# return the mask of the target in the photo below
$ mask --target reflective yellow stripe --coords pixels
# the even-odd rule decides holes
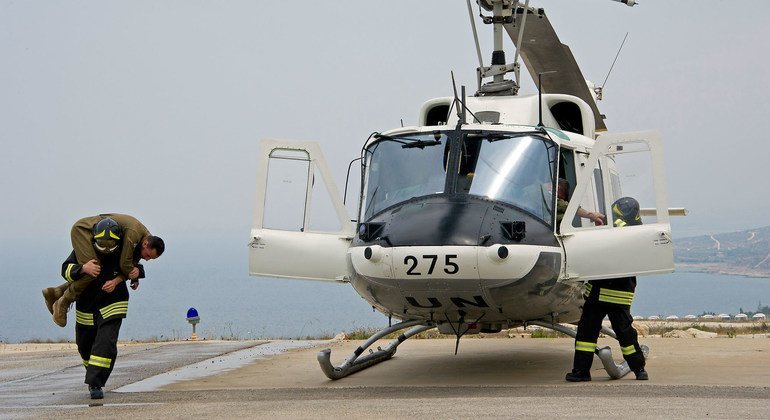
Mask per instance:
[[[71,276],[71,273],[72,269],[77,265],[75,264],[69,264],[65,272],[65,279],[69,282],[70,282],[74,281]]]
[[[628,355],[632,354],[636,352],[635,346],[633,345],[632,345],[625,347],[621,347],[622,354],[624,355]]]
[[[591,352],[591,353],[595,352],[596,344],[596,343],[577,341],[575,343],[575,350],[578,351]]]
[[[94,325],[93,314],[76,310],[75,312],[76,314],[76,323],[83,325],[89,326],[93,326]]]
[[[600,294],[603,294],[611,296],[624,298],[627,297],[633,298],[634,294],[634,292],[621,291],[617,290],[601,288]]]
[[[601,302],[617,304],[622,305],[626,305],[630,306],[632,303],[632,299],[626,299],[609,297],[601,295],[600,296],[598,300]]]
[[[600,292],[598,300],[601,302],[613,303],[623,305],[631,305],[633,300],[634,294],[633,292],[622,291],[602,288]]]
[[[88,365],[88,362],[89,364],[88,360],[82,360],[82,362],[85,368],[86,367],[87,369]]]
[[[106,230],[103,231],[94,235],[94,238],[101,238],[105,236],[106,232]]]
[[[111,238],[119,240],[121,238],[115,234],[111,231],[110,230],[109,234]]]
[[[100,311],[103,319],[106,319],[112,316],[119,315],[127,315],[128,301],[120,301],[101,308]]]
[[[589,296],[593,286],[589,283],[586,283],[585,288],[584,296],[587,297]]]
[[[627,223],[621,219],[617,219],[614,223],[615,226],[618,227],[622,227],[626,226]]]
[[[89,360],[88,362],[89,366],[95,366],[105,368],[109,368],[112,361],[112,359],[91,355]]]

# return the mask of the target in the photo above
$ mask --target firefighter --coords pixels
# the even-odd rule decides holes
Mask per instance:
[[[100,260],[100,271],[80,294],[76,301],[76,342],[81,358],[86,369],[85,382],[89,387],[89,392],[92,399],[103,399],[103,389],[114,367],[117,351],[117,340],[122,321],[126,317],[128,306],[129,294],[125,283],[126,279],[120,271],[120,247],[113,247],[109,253],[102,253]],[[62,265],[61,273],[63,277],[77,281],[84,276],[89,264],[94,265],[93,260],[86,264],[79,264],[74,250]],[[139,278],[143,278],[143,272],[140,268]]]
[[[633,320],[630,311],[636,285],[636,277],[625,277],[612,279],[588,281],[584,292],[585,300],[581,317],[579,321],[575,341],[575,351],[572,371],[566,374],[565,380],[572,382],[591,381],[590,371],[603,319],[607,315],[621,347],[622,354],[630,369],[635,373],[637,380],[648,380],[648,374],[645,370],[645,359],[639,344],[636,331],[632,325]],[[615,226],[621,227],[641,224],[638,201],[629,197],[624,197],[614,202],[612,208]]]
[[[119,269],[125,277],[131,279],[133,288],[138,287],[139,259],[150,260],[157,258],[163,253],[165,246],[163,240],[156,236],[152,236],[145,226],[132,216],[120,214],[104,214],[80,219],[72,227],[71,240],[78,263],[87,268],[76,282],[72,277],[65,277],[67,282],[57,287],[43,288],[43,295],[48,309],[55,323],[62,327],[66,326],[68,310],[70,306],[95,277],[99,275],[101,256],[113,253],[119,246],[120,250]],[[92,264],[96,266],[91,269]]]

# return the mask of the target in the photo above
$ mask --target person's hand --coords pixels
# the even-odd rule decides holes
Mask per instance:
[[[131,282],[130,287],[134,290],[136,290],[139,286],[139,281],[135,279],[132,279]]]
[[[105,282],[101,289],[106,292],[108,293],[112,293],[117,285],[121,282],[121,279],[118,277],[114,278]]]
[[[101,271],[101,267],[96,259],[92,259],[83,265],[81,270],[86,274],[92,277],[97,277]]]
[[[593,221],[597,226],[601,226],[605,224],[604,218],[606,217],[602,214],[597,212],[590,212],[588,216],[589,216],[589,219]]]
[[[132,281],[132,286],[134,280],[138,280],[138,279],[140,272],[139,268],[138,267],[134,267],[128,274],[129,279],[133,280]]]

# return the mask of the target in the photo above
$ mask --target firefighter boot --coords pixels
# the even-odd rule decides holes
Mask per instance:
[[[69,309],[71,302],[67,300],[65,296],[61,296],[53,305],[52,316],[54,323],[61,327],[65,327],[67,322],[67,313]]]
[[[89,388],[90,398],[93,399],[102,399],[104,396],[103,391],[101,387],[91,386],[89,384]]]
[[[573,369],[572,371],[566,374],[565,379],[566,381],[573,382],[591,381],[591,376],[589,371],[583,370]]]
[[[49,287],[42,290],[42,293],[44,297],[46,306],[49,312],[53,315],[53,304],[64,294],[57,288]]]
[[[642,368],[637,371],[635,371],[636,379],[637,380],[648,380],[649,378],[648,373],[643,369],[645,368]]]

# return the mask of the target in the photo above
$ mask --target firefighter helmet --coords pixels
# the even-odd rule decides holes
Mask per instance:
[[[638,201],[631,197],[622,197],[613,203],[612,208],[614,223],[617,227],[637,225],[642,224],[640,213],[640,207]]]
[[[112,253],[119,247],[123,232],[121,226],[113,219],[108,217],[101,220],[95,225],[93,229],[94,247],[100,252],[106,254]]]

